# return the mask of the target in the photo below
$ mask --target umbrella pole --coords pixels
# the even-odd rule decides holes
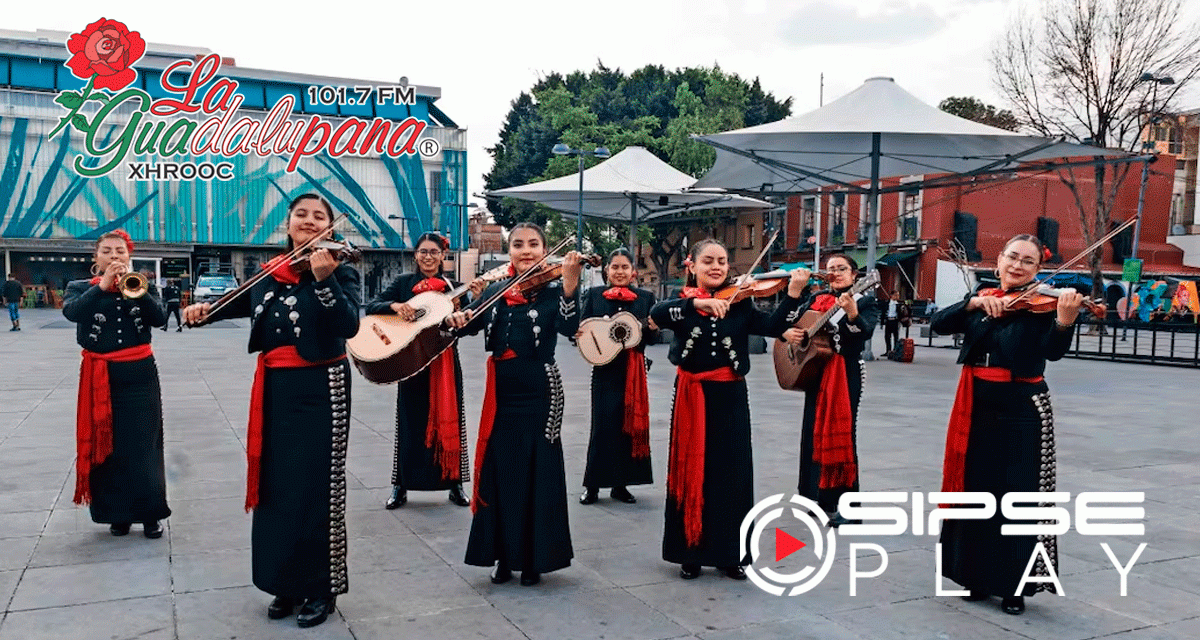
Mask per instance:
[[[629,196],[631,205],[631,218],[628,236],[628,247],[631,253],[635,252],[636,229],[637,221],[637,196],[631,193]],[[634,266],[636,267],[636,262]]]
[[[867,241],[866,271],[869,272],[875,268],[875,260],[878,242],[879,205],[881,140],[881,132],[873,132],[872,137],[871,164],[871,179],[868,204]],[[870,361],[874,360],[871,341],[867,341],[862,356],[864,361]]]

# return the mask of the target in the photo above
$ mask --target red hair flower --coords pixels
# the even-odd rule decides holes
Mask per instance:
[[[73,34],[67,42],[67,50],[75,55],[65,63],[75,76],[85,80],[95,77],[94,86],[115,91],[125,88],[136,79],[137,74],[131,65],[141,58],[145,51],[145,43],[138,32],[132,32],[121,22],[103,18],[87,26],[81,33]]]
[[[134,244],[129,234],[122,229],[117,229],[109,233],[115,235],[121,238],[125,242],[128,252],[132,254],[134,250]]]
[[[1049,248],[1043,246],[1043,262],[1049,261],[1052,257],[1052,253]]]

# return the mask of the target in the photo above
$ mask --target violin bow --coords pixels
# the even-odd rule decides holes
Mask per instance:
[[[572,240],[569,235],[563,239],[527,270],[518,276],[508,285],[481,304],[477,309],[473,310],[473,317],[483,313],[507,293],[532,276],[536,273],[537,269]]]
[[[1075,256],[1066,261],[1049,275],[1042,279],[1039,283],[1047,281],[1051,279],[1073,264],[1099,247],[1105,242],[1114,237],[1137,221],[1137,215],[1127,220],[1104,236],[1094,242]],[[1030,295],[1036,291],[1038,287],[1031,287],[1005,304],[1006,308]]]
[[[770,239],[756,258],[749,267],[747,273],[741,276],[741,281],[734,293],[729,299],[733,299],[746,288],[753,279],[752,274],[753,269],[759,264],[766,255],[774,243],[782,228],[780,227],[775,230]]]
[[[253,275],[244,283],[218,300],[209,310],[205,317],[211,316],[229,304],[243,293],[265,278],[271,275],[272,271],[268,271],[264,269]],[[308,240],[296,246],[286,256],[286,260],[281,262],[280,267],[284,262],[289,263],[311,247],[324,240],[335,230],[336,225],[349,216],[344,215],[337,218],[325,229],[318,233]]]

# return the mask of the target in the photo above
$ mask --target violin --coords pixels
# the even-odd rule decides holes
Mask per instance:
[[[553,264],[546,263],[534,265],[530,269],[530,273],[514,287],[514,290],[523,295],[539,290],[547,284],[558,279],[562,276],[563,265],[561,261]],[[580,256],[581,263],[596,267],[600,266],[603,261],[602,256],[594,255]]]
[[[320,240],[307,246],[295,257],[290,261],[290,265],[297,271],[307,271],[311,269],[310,260],[311,254],[317,250],[322,249],[328,250],[337,262],[358,263],[361,259],[361,251],[347,241],[327,240]]]
[[[748,298],[771,297],[785,290],[790,282],[791,272],[778,270],[770,272],[752,275],[749,283],[742,287],[740,282],[728,285],[714,292],[712,298],[727,300],[732,304]],[[810,272],[810,279],[825,282],[831,280],[833,276],[826,272]]]
[[[1033,313],[1048,313],[1056,311],[1058,300],[1061,294],[1072,289],[1058,289],[1045,284],[1040,284],[1033,288],[1022,291],[1014,291],[997,295],[1000,289],[992,288],[981,289],[976,295],[983,296],[995,296],[1005,302],[1005,310],[1002,316],[1019,311],[1027,311]],[[1103,319],[1107,312],[1106,306],[1101,302],[1085,297],[1082,302],[1082,306],[1089,310],[1096,318]]]

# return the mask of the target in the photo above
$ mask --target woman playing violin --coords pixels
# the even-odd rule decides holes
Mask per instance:
[[[681,299],[660,302],[651,309],[651,319],[660,327],[671,329],[674,335],[668,359],[678,367],[672,413],[663,550],[663,560],[681,565],[680,577],[690,580],[700,575],[702,566],[718,567],[729,577],[744,581],[746,559],[739,555],[739,526],[754,504],[749,397],[745,377],[750,368],[748,335],[780,336],[786,329],[807,284],[810,272],[801,268],[788,276],[788,293],[772,315],[758,310],[752,298],[733,303],[713,296],[728,283],[728,252],[722,244],[712,239],[697,242],[690,251],[688,262],[688,284]]]
[[[168,320],[158,292],[150,285],[141,297],[128,298],[120,293],[119,281],[129,272],[134,244],[123,229],[101,235],[96,242],[92,280],[77,280],[68,284],[63,307],[64,317],[77,324],[76,339],[83,352],[78,398],[76,484],[74,499],[77,504],[89,504],[93,522],[110,524],[110,532],[118,537],[129,533],[131,523],[143,523],[146,538],[159,538],[164,533],[159,521],[171,515],[166,493],[162,399],[158,369],[151,347],[151,327],[163,327]]]
[[[462,374],[456,343],[418,374],[397,384],[396,423],[391,495],[385,504],[386,509],[399,508],[407,502],[407,490],[449,490],[449,502],[465,507],[470,503],[463,491],[463,484],[468,478],[469,470],[462,386]],[[442,274],[443,259],[450,243],[437,233],[425,233],[418,240],[415,253],[418,270],[414,273],[400,276],[383,292],[366,306],[366,314],[395,314],[406,320],[414,319],[415,310],[407,302],[420,293],[428,291],[442,292],[454,289],[459,284]]]
[[[1063,292],[1049,312],[1014,311],[1010,302],[1032,285],[1046,251],[1036,236],[1018,235],[1009,241],[996,259],[1001,288],[979,292],[936,313],[931,319],[932,330],[940,334],[964,333],[958,361],[963,367],[949,425],[943,469],[943,492],[992,492],[998,503],[1006,492],[1054,492],[1056,483],[1053,413],[1043,374],[1047,360],[1060,360],[1069,348],[1083,296],[1074,291]],[[999,512],[988,520],[948,520],[941,531],[943,574],[971,591],[964,599],[981,600],[1000,595],[1002,610],[1013,615],[1024,612],[1024,598],[1042,590],[1053,590],[1053,583],[1028,581],[1020,593],[1016,591],[1037,544],[1041,541],[1056,571],[1058,559],[1056,537],[1001,535],[1001,527],[1011,522]],[[1043,577],[1050,574],[1043,556],[1039,556],[1030,574]]]
[[[608,285],[590,288],[582,294],[580,320],[592,317],[609,317],[623,311],[630,312],[643,323],[643,339],[637,346],[623,350],[611,363],[593,367],[591,383],[591,428],[583,484],[586,490],[580,499],[581,504],[592,504],[597,501],[600,488],[611,487],[610,497],[626,503],[634,503],[637,499],[628,491],[627,486],[652,483],[649,437],[648,393],[644,352],[651,331],[650,310],[656,300],[651,292],[635,287],[636,275],[632,253],[620,247],[610,254],[605,272]]]
[[[508,582],[514,569],[521,571],[521,583],[527,586],[539,583],[541,574],[569,566],[573,553],[568,523],[565,472],[561,431],[564,406],[563,384],[554,357],[558,336],[574,336],[578,327],[577,290],[581,272],[580,255],[571,250],[562,264],[561,281],[553,280],[536,289],[509,291],[499,303],[477,316],[474,311],[484,301],[506,289],[513,279],[488,286],[479,300],[463,311],[453,314],[448,321],[466,335],[485,330],[485,347],[488,351],[487,382],[476,450],[474,493],[471,506],[474,512],[465,559],[467,565],[494,567],[491,580],[497,584]],[[546,255],[544,231],[534,223],[517,223],[510,232],[508,246],[512,277],[523,275]]]
[[[798,492],[819,504],[831,516],[830,524],[835,527],[850,522],[835,510],[843,493],[859,490],[857,447],[857,415],[865,380],[861,356],[879,321],[880,310],[874,295],[852,296],[850,291],[858,277],[858,265],[852,258],[843,254],[832,254],[825,261],[829,290],[815,295],[798,311],[798,315],[811,309],[822,312],[836,306],[842,311],[830,319],[835,355],[826,363],[819,381],[806,389],[801,438]],[[791,328],[784,335],[784,339],[798,344],[806,337],[801,329]]]
[[[225,318],[251,317],[249,352],[260,352],[253,388],[247,442],[248,468],[246,510],[254,510],[252,528],[252,574],[254,586],[276,597],[266,611],[272,620],[289,616],[298,605],[297,625],[305,628],[322,623],[334,609],[337,595],[348,592],[345,510],[346,492],[345,466],[350,418],[350,370],[345,351],[346,339],[355,335],[359,325],[359,273],[323,248],[308,253],[307,270],[301,271],[284,255],[265,263],[263,270],[268,273],[245,294],[214,313],[209,303],[190,305],[183,314],[188,325]],[[330,203],[314,193],[295,198],[288,207],[287,229],[289,250],[327,233],[333,221]]]

